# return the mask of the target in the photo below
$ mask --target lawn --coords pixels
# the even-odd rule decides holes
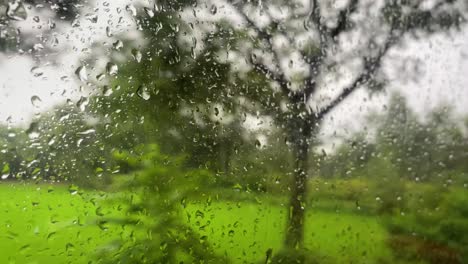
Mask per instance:
[[[102,216],[109,214],[116,214],[119,209],[99,207],[100,199],[104,199],[105,195],[94,194],[92,199],[65,186],[32,185],[12,184],[0,184],[0,247],[1,251],[0,258],[0,263],[87,263],[91,256],[98,248],[121,235],[125,230],[117,226],[106,225],[102,222],[96,224]]]
[[[286,210],[278,206],[270,206],[252,203],[236,203],[216,202],[207,207],[197,203],[187,206],[187,218],[191,225],[197,227],[201,235],[206,235],[218,254],[226,255],[236,263],[264,263],[267,250],[271,248],[275,253],[281,248],[286,220]],[[381,258],[389,259],[391,254],[385,243],[387,236],[385,229],[381,226],[376,218],[342,213],[336,213],[316,211],[312,211],[307,214],[306,234],[305,239],[306,247],[320,258],[320,263],[379,263]]]
[[[122,215],[125,211],[119,205],[111,206],[105,201],[109,194],[93,192],[79,192],[64,185],[28,185],[4,183],[0,185],[0,250],[0,263],[87,263],[93,259],[93,254],[114,240],[122,237],[127,239],[132,230],[127,227],[103,223],[104,218]],[[209,205],[199,202],[190,203],[185,210],[186,220],[214,247],[218,254],[226,255],[236,263],[262,263],[265,259],[265,253],[270,247],[274,253],[280,249],[286,220],[286,211],[283,207],[270,205],[266,203],[241,202],[237,203],[216,201]],[[387,234],[376,218],[349,214],[318,211],[310,211],[307,216],[306,247],[313,252],[319,252],[323,263],[377,263],[381,257],[386,258],[391,254],[385,244]]]

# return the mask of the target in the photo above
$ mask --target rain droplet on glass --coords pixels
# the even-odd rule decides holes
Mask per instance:
[[[148,92],[148,88],[144,85],[140,85],[137,90],[137,95],[144,100],[149,100],[151,96],[149,90]]]
[[[34,107],[39,108],[41,106],[42,102],[42,101],[39,96],[35,95],[31,97],[31,102]]]
[[[106,71],[109,75],[113,76],[117,75],[118,71],[118,66],[115,64],[111,62],[110,62],[108,63],[107,63],[106,67]]]
[[[138,63],[141,62],[142,57],[142,53],[137,49],[133,48],[131,52],[133,57]]]
[[[18,0],[15,0],[10,2],[9,1],[8,6],[6,11],[6,15],[9,19],[13,20],[22,21],[26,19],[27,17],[27,13],[22,1]]]
[[[81,66],[79,66],[75,72],[75,73],[80,80],[80,81],[85,82],[88,80],[87,77],[86,67],[83,65]]]

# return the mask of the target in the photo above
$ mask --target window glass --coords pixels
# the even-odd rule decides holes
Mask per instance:
[[[215,0],[0,0],[0,263],[468,263],[468,88],[468,27],[468,3],[464,0]]]

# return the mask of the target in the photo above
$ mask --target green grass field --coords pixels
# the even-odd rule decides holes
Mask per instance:
[[[101,222],[99,226],[96,223],[102,215],[118,213],[116,209],[99,207],[100,200],[106,197],[95,194],[93,198],[86,199],[64,186],[31,185],[11,184],[0,184],[0,247],[1,251],[0,258],[0,263],[87,263],[96,249],[116,238],[123,232],[118,226],[106,226]]]
[[[95,262],[94,254],[99,250],[109,246],[111,241],[122,238],[127,239],[132,230],[127,227],[103,223],[104,218],[121,216],[125,212],[120,206],[106,203],[109,194],[92,192],[77,193],[65,186],[31,185],[11,184],[5,183],[0,185],[0,263],[82,263]],[[280,249],[286,221],[286,210],[279,206],[246,202],[235,203],[218,201],[207,205],[195,202],[188,205],[185,212],[188,223],[203,236],[206,236],[208,241],[219,254],[226,255],[236,263],[261,263],[265,258],[265,253],[270,247],[275,253]],[[387,234],[376,218],[349,214],[317,211],[309,211],[307,217],[306,242],[307,248],[323,257],[322,263],[379,263],[380,258],[388,259],[390,252],[385,243]]]
[[[188,206],[191,226],[196,226],[202,235],[206,235],[218,254],[226,255],[237,263],[251,262],[264,263],[266,252],[270,247],[275,252],[281,249],[286,220],[286,209],[276,206],[267,206],[250,203],[226,203],[218,202],[205,207],[195,204]],[[348,214],[312,211],[307,214],[306,235],[306,247],[311,251],[322,257],[320,263],[379,263],[380,258],[388,259],[391,254],[385,243],[387,236],[386,232],[375,218]],[[203,217],[196,213],[198,209],[203,213]]]

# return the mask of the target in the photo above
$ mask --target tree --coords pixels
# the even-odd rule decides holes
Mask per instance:
[[[466,156],[465,152],[466,144],[462,143],[466,137],[460,125],[460,120],[454,115],[453,110],[450,106],[442,105],[434,109],[425,116],[419,116],[407,105],[406,98],[398,94],[393,94],[390,98],[388,105],[387,110],[384,114],[377,114],[370,117],[369,121],[375,128],[377,151],[380,154],[384,153],[398,169],[398,175],[409,179],[426,180],[430,181],[447,173],[447,171],[457,171],[462,174],[465,168],[462,161]]]
[[[186,212],[181,212],[182,207],[186,207],[190,202],[188,197],[193,198],[202,193],[213,183],[208,171],[199,169],[191,169],[184,166],[183,156],[170,156],[160,153],[158,145],[152,144],[136,146],[131,153],[127,151],[117,151],[113,154],[115,161],[128,169],[127,174],[116,175],[113,187],[123,191],[121,196],[116,196],[115,200],[120,203],[125,202],[127,212],[123,218],[112,219],[108,220],[121,224],[127,224],[147,228],[147,233],[152,235],[140,237],[132,235],[132,239],[122,239],[119,244],[119,251],[104,252],[100,259],[105,263],[178,263],[186,261],[192,263],[230,263],[227,258],[216,254],[214,249],[206,241],[206,236],[201,238],[194,229],[187,224],[184,213],[189,219],[193,216]],[[145,224],[142,215],[150,217],[151,222]],[[181,257],[185,261],[180,261]]]
[[[294,158],[294,173],[291,190],[288,225],[284,244],[289,248],[303,248],[305,207],[310,151],[318,143],[317,137],[324,120],[358,90],[365,88],[371,92],[381,91],[385,86],[384,63],[391,51],[405,42],[427,37],[434,33],[458,29],[465,20],[466,2],[452,0],[431,2],[398,0],[386,1],[365,1],[353,0],[337,2],[312,0],[308,1],[223,1],[193,0],[176,2],[164,1],[149,7],[144,7],[145,12],[138,20],[138,25],[143,29],[146,46],[140,54],[138,50],[132,52],[137,61],[124,66],[118,83],[136,91],[124,101],[135,101],[135,93],[142,99],[134,111],[145,115],[145,120],[155,119],[149,122],[160,123],[158,131],[171,131],[171,127],[177,126],[183,132],[210,131],[202,128],[220,127],[217,121],[209,118],[210,114],[199,110],[218,105],[226,117],[230,117],[234,120],[243,120],[247,114],[272,120],[272,129],[281,130]],[[219,138],[220,133],[211,133],[205,138]],[[239,134],[243,126],[236,125],[233,134]],[[173,113],[192,113],[182,118]],[[209,145],[206,141],[198,145],[205,147]],[[162,117],[173,122],[160,122]],[[221,131],[227,131],[221,126]]]
[[[466,5],[463,1],[436,1],[431,5],[424,5],[422,1],[363,1],[353,0],[336,3],[315,0],[307,1],[229,1],[222,4],[206,1],[199,2],[200,9],[209,9],[217,23],[206,31],[208,36],[223,33],[222,38],[202,45],[217,46],[219,50],[247,63],[250,79],[242,78],[253,91],[248,91],[241,86],[236,87],[239,96],[245,97],[257,107],[243,111],[253,110],[273,119],[275,126],[283,130],[295,158],[294,178],[290,200],[290,215],[285,242],[285,246],[292,248],[303,246],[304,219],[304,206],[307,190],[308,159],[311,148],[316,142],[318,132],[325,118],[357,90],[364,86],[371,91],[381,90],[386,82],[383,72],[384,61],[391,49],[412,38],[426,37],[430,34],[457,27],[463,22]],[[218,58],[219,62],[230,63],[232,72],[239,73],[232,59],[227,54],[226,58]],[[251,74],[257,74],[258,78],[265,80],[267,87],[259,87],[258,82]],[[227,14],[236,17],[216,16],[222,6]],[[193,18],[200,26],[202,18],[195,13]],[[330,100],[322,100],[323,95],[330,96],[330,92],[335,96]],[[328,81],[331,76],[339,81]],[[350,81],[346,74],[353,76]],[[216,73],[211,72],[206,73],[211,76]],[[355,42],[349,39],[360,39]]]

